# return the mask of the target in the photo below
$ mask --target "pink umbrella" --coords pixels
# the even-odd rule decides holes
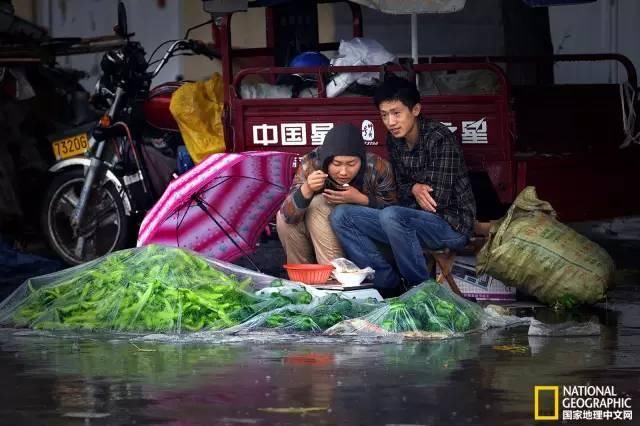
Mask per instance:
[[[268,151],[231,154],[214,154],[170,184],[160,199],[144,218],[138,236],[138,245],[158,244],[186,248],[210,257],[228,261],[232,261],[253,251],[261,233],[288,193],[293,173],[293,159],[296,154]]]

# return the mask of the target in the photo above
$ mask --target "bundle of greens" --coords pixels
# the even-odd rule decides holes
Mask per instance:
[[[362,318],[367,322],[380,326],[387,331],[396,333],[426,331],[430,332],[463,333],[478,329],[481,325],[482,309],[476,304],[468,301],[454,294],[447,288],[440,285],[434,281],[428,281],[397,298],[390,300],[389,304]]]
[[[218,271],[203,259],[192,253],[175,248],[151,245],[117,252],[84,267],[77,267],[55,274],[42,285],[34,286],[32,282],[27,282],[23,299],[12,307],[10,319],[15,326],[39,329],[78,329],[99,330],[176,332],[226,328],[241,323],[256,313],[250,308],[263,301],[246,290],[250,283],[249,279],[239,282],[234,276]]]
[[[233,332],[264,328],[287,332],[322,332],[340,323],[345,324],[355,321],[352,326],[374,327],[382,331],[396,333],[432,331],[443,334],[462,333],[477,329],[481,326],[482,311],[480,307],[459,297],[433,281],[424,283],[396,299],[381,303],[374,300],[349,300],[341,294],[310,294],[304,286],[274,280],[269,287],[255,293],[250,288],[252,277],[240,281],[234,273],[227,274],[215,268],[227,270],[226,266],[216,266],[191,252],[175,248],[152,245],[118,252],[87,264],[50,275],[31,279],[0,305],[0,324],[38,329],[87,330],[176,333],[205,330],[225,330]]]
[[[302,331],[321,332],[342,321],[360,317],[369,313],[380,305],[375,299],[363,301],[350,300],[335,294],[330,294],[317,301],[317,303],[307,306],[294,306],[288,307],[264,314],[262,324],[254,324],[267,328],[276,329],[282,331]]]
[[[246,305],[232,315],[233,318],[237,318],[240,323],[261,314],[268,312],[281,310],[281,308],[302,305],[307,305],[311,303],[313,299],[312,295],[301,286],[284,286],[281,280],[277,279],[272,282],[271,286],[278,289],[278,291],[266,294],[261,294],[257,296],[257,301],[250,305]],[[257,317],[255,321],[261,321]],[[240,331],[235,329],[231,331]]]

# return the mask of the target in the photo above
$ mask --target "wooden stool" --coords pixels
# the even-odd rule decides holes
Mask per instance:
[[[436,251],[424,250],[427,261],[427,269],[435,274],[436,265],[440,269],[440,273],[436,277],[436,282],[442,284],[446,281],[449,285],[452,291],[462,297],[463,295],[456,283],[452,271],[453,265],[458,252],[447,249]],[[460,252],[465,254],[476,255],[484,245],[488,238],[489,223],[483,223],[477,222],[474,226],[474,233],[469,242]]]
[[[440,251],[425,251],[425,255],[427,258],[427,267],[429,271],[435,272],[436,266],[440,269],[440,273],[436,275],[436,282],[443,284],[445,280],[449,285],[452,291],[462,297],[462,293],[456,283],[451,271],[456,256],[456,252],[447,249]]]

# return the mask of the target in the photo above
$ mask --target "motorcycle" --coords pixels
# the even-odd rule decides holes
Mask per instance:
[[[211,59],[219,57],[202,42],[188,39],[189,30],[184,39],[162,43],[159,47],[171,43],[153,70],[148,70],[153,64],[153,53],[147,60],[141,43],[130,40],[133,35],[128,32],[126,10],[123,3],[119,1],[116,33],[126,40],[124,46],[105,53],[101,61],[102,76],[97,83],[92,102],[108,108],[85,138],[81,132],[55,142],[53,148],[63,158],[50,169],[53,178],[47,190],[42,210],[41,225],[51,247],[66,263],[73,265],[83,263],[128,246],[132,241],[135,227],[159,197],[175,172],[179,147],[183,145],[178,126],[169,109],[172,94],[180,87],[180,83],[167,83],[150,90],[151,82],[172,57],[183,54],[205,55]],[[85,156],[77,157],[84,150]]]

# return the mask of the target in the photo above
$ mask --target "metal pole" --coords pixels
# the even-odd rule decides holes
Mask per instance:
[[[411,54],[414,64],[418,64],[418,31],[417,14],[411,14]]]
[[[612,51],[609,53],[619,53],[619,36],[620,32],[619,27],[619,1],[612,0],[612,6],[613,10],[612,11],[613,20],[612,29]],[[613,83],[618,84],[620,80],[619,77],[619,71],[618,62],[614,60],[613,73]]]
[[[418,53],[419,49],[418,42],[418,25],[417,14],[411,14],[411,52],[413,64],[418,64],[419,59],[419,55]],[[415,82],[416,86],[419,86],[419,75],[417,72],[415,75]]]

